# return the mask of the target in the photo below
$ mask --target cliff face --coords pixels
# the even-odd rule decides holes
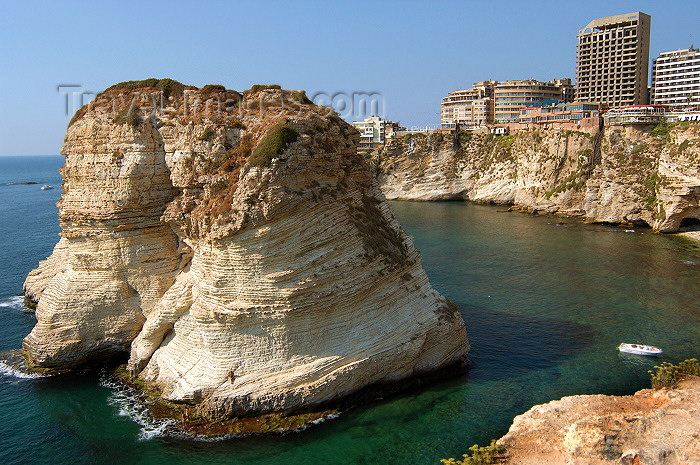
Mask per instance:
[[[462,133],[458,136],[435,134],[412,134],[394,138],[371,161],[381,188],[388,199],[427,200],[461,199],[514,205],[530,210],[581,216],[592,222],[627,223],[650,226],[662,232],[676,232],[686,218],[700,219],[700,125],[680,123],[671,127],[611,127],[598,134],[550,129],[524,131],[512,136],[495,136],[484,133]]]
[[[595,465],[613,464],[636,465],[652,465],[700,463],[700,416],[697,409],[700,404],[700,379],[682,381],[678,389],[642,390],[632,396],[614,396],[592,395],[568,397],[542,405],[536,406],[516,418],[508,433],[497,442],[506,447],[508,458],[505,464],[534,465],[576,463]]]
[[[108,89],[70,125],[65,140],[64,194],[58,206],[63,235],[53,254],[26,278],[25,293],[37,302],[37,324],[23,344],[33,362],[44,367],[71,367],[100,356],[129,351],[129,370],[170,400],[197,404],[200,414],[214,416],[297,408],[335,399],[375,383],[392,382],[455,364],[469,350],[464,323],[456,308],[431,287],[412,242],[399,226],[356,147],[360,137],[351,126],[308,101],[303,93],[259,86],[241,95],[214,85],[200,89],[178,85],[142,88],[127,82],[130,93],[161,96],[136,99],[138,111],[110,110],[124,85]],[[162,111],[145,116],[154,102]]]

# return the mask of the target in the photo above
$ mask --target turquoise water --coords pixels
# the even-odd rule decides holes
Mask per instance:
[[[458,456],[475,442],[484,443],[506,432],[514,416],[537,404],[575,393],[625,394],[647,386],[647,371],[656,361],[620,355],[614,348],[622,341],[642,341],[664,347],[671,362],[698,355],[697,345],[700,340],[700,248],[682,239],[652,234],[647,229],[629,233],[619,228],[579,224],[572,220],[499,212],[498,208],[459,203],[423,203],[391,202],[406,232],[414,236],[433,286],[456,303],[465,317],[472,346],[470,357],[474,364],[469,376],[446,381],[423,390],[346,412],[339,418],[297,434],[280,437],[240,439],[214,443],[188,442],[152,436],[130,417],[127,403],[96,374],[54,379],[21,379],[6,373],[0,379],[0,463],[42,463],[295,464],[329,462],[339,464],[438,464],[441,457]],[[18,348],[35,321],[33,315],[23,312],[17,300],[25,274],[49,253],[59,237],[55,203],[60,195],[59,157],[0,157],[0,350]],[[36,181],[39,185],[9,185],[20,181]],[[56,190],[40,191],[41,184],[55,185]]]

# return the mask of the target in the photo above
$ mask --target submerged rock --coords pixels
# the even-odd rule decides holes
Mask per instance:
[[[189,87],[165,79],[113,85],[74,117],[64,140],[64,192],[58,207],[63,236],[51,256],[27,277],[24,293],[37,303],[37,323],[23,345],[35,365],[53,368],[77,367],[94,359],[129,352],[128,370],[169,401],[194,404],[199,415],[214,417],[303,408],[332,401],[373,385],[396,382],[458,364],[469,348],[464,322],[455,306],[431,287],[411,238],[402,231],[357,148],[358,132],[324,107],[312,105],[302,92],[281,90],[276,86],[257,86],[242,95],[219,86]],[[114,110],[128,90],[126,105]]]

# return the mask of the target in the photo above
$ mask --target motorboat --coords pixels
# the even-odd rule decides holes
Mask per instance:
[[[633,344],[623,343],[618,346],[619,351],[638,355],[653,356],[660,355],[664,352],[660,348],[652,346],[641,344]]]
[[[49,190],[53,189],[53,186],[47,185],[43,185],[41,188],[41,190]]]

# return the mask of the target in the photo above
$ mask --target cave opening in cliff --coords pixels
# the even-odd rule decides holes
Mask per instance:
[[[688,218],[683,218],[680,224],[679,229],[683,231],[687,231],[691,230],[695,231],[700,230],[700,219],[692,217],[686,217]]]

